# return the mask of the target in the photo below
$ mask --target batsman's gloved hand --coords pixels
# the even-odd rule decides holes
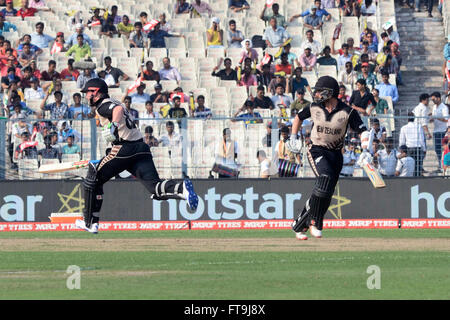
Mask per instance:
[[[103,127],[102,132],[102,136],[105,141],[105,142],[109,143],[114,142],[117,138],[118,123],[112,122]]]
[[[297,135],[292,134],[290,138],[285,144],[287,149],[291,152],[295,154],[297,154],[301,153],[303,147],[303,143],[302,139],[298,138]]]

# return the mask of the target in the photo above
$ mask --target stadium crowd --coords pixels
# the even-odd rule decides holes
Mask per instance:
[[[253,4],[243,0],[229,0],[227,10],[202,0],[174,0],[170,11],[119,12],[120,4],[107,7],[89,5],[89,16],[73,8],[62,13],[54,7],[56,0],[2,0],[0,14],[0,57],[3,115],[10,120],[7,124],[8,151],[12,169],[18,169],[19,159],[75,159],[81,157],[83,136],[75,127],[79,120],[96,118],[96,113],[85,102],[79,91],[89,79],[100,77],[106,82],[113,97],[123,102],[144,134],[145,140],[152,148],[167,147],[174,149],[182,149],[180,130],[183,118],[209,120],[231,117],[230,125],[243,122],[246,129],[258,125],[266,132],[255,148],[259,152],[249,155],[261,164],[260,177],[297,175],[279,164],[298,168],[307,160],[285,149],[293,116],[312,101],[314,83],[320,75],[332,75],[340,84],[339,98],[361,114],[371,129],[373,143],[367,148],[383,176],[420,176],[424,174],[423,163],[427,140],[433,139],[438,174],[449,165],[449,149],[450,125],[447,92],[424,93],[419,98],[419,104],[408,113],[408,124],[398,129],[399,137],[394,138],[393,114],[400,97],[397,86],[403,85],[401,70],[402,63],[401,40],[393,22],[388,21],[377,27],[377,0],[306,0],[302,10],[282,2],[267,1],[252,27],[242,24]],[[218,168],[235,170],[244,147],[233,137],[230,128],[224,128],[214,148]],[[344,158],[343,176],[353,176],[362,150],[359,138],[350,131],[342,151]],[[65,18],[63,31],[51,22],[51,16]],[[311,123],[305,123],[301,135],[308,142]],[[450,61],[450,37],[442,59]],[[445,79],[450,81],[450,62],[444,66]],[[279,131],[279,140],[273,147],[272,142],[274,129]],[[419,0],[406,3],[420,11]],[[223,171],[217,170],[219,177],[231,177]],[[431,16],[432,0],[427,9]],[[277,117],[276,123],[269,120],[271,116]]]

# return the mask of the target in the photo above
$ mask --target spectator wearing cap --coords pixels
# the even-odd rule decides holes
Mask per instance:
[[[17,31],[17,27],[13,24],[7,21],[5,21],[5,18],[3,14],[0,14],[0,35],[3,35],[4,31],[5,32]]]
[[[44,98],[41,103],[40,108],[43,112],[48,111],[50,111],[50,119],[54,121],[54,120],[58,120],[67,119],[69,114],[69,111],[68,106],[66,103],[62,102],[63,95],[61,91],[56,91],[52,94],[54,95],[55,102],[48,104],[47,105],[47,100],[50,94],[48,90]]]
[[[335,66],[336,68],[336,72],[338,72],[338,64],[335,58],[334,58],[330,55],[331,51],[331,49],[329,46],[325,46],[323,50],[322,55],[321,57],[317,59],[317,63],[320,65],[325,66]]]
[[[150,41],[150,48],[164,48],[166,47],[165,40],[166,37],[179,37],[184,38],[184,35],[179,35],[170,33],[166,31],[160,29],[160,23],[157,23],[153,30],[148,33],[148,37]]]
[[[186,0],[176,0],[176,2],[174,5],[174,13],[177,14],[189,14],[190,12],[190,4],[185,1]]]
[[[307,72],[312,71],[314,70],[317,62],[317,58],[315,54],[312,53],[312,48],[310,45],[306,45],[308,46],[305,46],[303,54],[301,54],[298,60],[299,63],[302,68],[302,70]]]
[[[103,70],[106,74],[107,75],[111,75],[113,79],[114,83],[112,86],[117,87],[119,86],[121,78],[124,82],[125,81],[129,80],[129,76],[126,74],[120,69],[112,66],[112,61],[111,57],[108,56],[104,58],[105,69]]]
[[[78,23],[75,27],[75,33],[73,34],[68,38],[66,43],[66,47],[69,48],[78,43],[77,38],[78,35],[82,35],[83,37],[83,42],[86,43],[92,48],[93,44],[93,43],[89,36],[85,33],[84,32],[84,25],[80,23]]]
[[[288,25],[287,24],[285,17],[281,15],[279,11],[280,7],[278,3],[273,3],[271,9],[269,10],[267,6],[264,6],[264,7],[260,15],[260,19],[264,21],[267,24],[273,16],[274,17],[275,17],[277,21],[277,25],[282,27],[286,29]]]
[[[80,74],[80,72],[72,66],[75,61],[72,57],[68,61],[67,67],[61,71],[61,75],[60,73],[61,79],[63,81],[76,81],[78,78]]]
[[[402,145],[399,147],[399,151],[397,157],[397,164],[395,170],[395,176],[400,177],[409,177],[416,176],[415,163],[414,159],[410,156],[408,154],[408,148],[406,145]]]
[[[390,96],[394,105],[398,102],[399,98],[399,96],[397,87],[389,82],[389,74],[383,71],[382,76],[382,83],[378,84],[376,87],[379,91],[380,96],[383,97]]]
[[[341,70],[338,75],[338,81],[340,85],[348,85],[351,87],[352,91],[356,85],[356,81],[358,80],[358,75],[356,71],[354,71],[352,62],[346,62],[345,65],[345,69]]]
[[[290,107],[291,111],[296,109],[296,113],[300,112],[302,109],[311,104],[311,102],[305,99],[305,89],[303,88],[298,88],[295,92],[295,100],[291,103]]]
[[[1,13],[4,17],[17,16],[17,11],[14,7],[13,0],[6,0],[5,3],[6,7],[4,8],[0,11]]]
[[[54,42],[50,51],[50,54],[54,55],[54,54],[67,51],[65,44],[64,34],[63,32],[59,32],[56,34],[56,38]]]
[[[363,62],[361,65],[361,72],[359,72],[357,76],[357,80],[362,79],[366,80],[366,85],[372,89],[376,87],[379,83],[377,77],[374,73],[369,71],[370,70],[370,66],[368,62]]]
[[[130,96],[132,100],[130,101],[134,104],[136,103],[141,104],[145,104],[146,101],[150,100],[150,95],[144,92],[145,88],[146,90],[146,85],[145,83],[141,83],[136,89],[136,93],[135,93]]]
[[[263,86],[258,86],[257,89],[256,96],[253,100],[253,104],[255,108],[266,109],[274,109],[274,105],[271,99],[267,96],[265,96],[265,87]]]
[[[141,71],[138,76],[139,77],[143,77],[143,80],[146,81],[155,81],[159,82],[160,80],[160,76],[158,71],[154,70],[153,69],[153,62],[151,61],[147,61],[145,64],[145,68],[144,70],[144,65],[141,65]]]
[[[390,40],[397,43],[397,44],[401,45],[400,41],[400,37],[397,31],[394,30],[394,27],[392,22],[391,21],[387,21],[382,27],[384,31],[388,34]]]
[[[350,106],[364,116],[367,116],[370,109],[366,109],[369,107],[369,104],[376,105],[376,102],[373,96],[367,87],[365,79],[359,79],[356,83],[356,90],[354,90],[351,96],[349,103]]]
[[[170,59],[166,56],[163,60],[163,68],[159,70],[159,75],[160,73],[161,80],[175,80],[179,84],[181,80],[181,75],[178,70],[170,65]]]
[[[39,22],[35,24],[36,30],[36,32],[31,34],[31,43],[35,45],[40,48],[47,48],[49,47],[51,42],[55,40],[55,38],[43,33],[44,29],[44,24],[43,22]]]
[[[284,42],[285,42],[291,38],[288,32],[282,27],[277,25],[277,21],[275,17],[272,17],[269,22],[270,26],[265,29],[264,34],[262,38],[266,43],[267,47],[278,47],[282,46]]]
[[[130,33],[130,34],[128,39],[130,44],[130,48],[147,48],[148,44],[148,41],[147,41],[143,31],[143,26],[141,22],[138,21],[134,23],[134,32]]]
[[[158,83],[154,85],[154,87],[155,93],[151,95],[149,100],[150,100],[151,103],[167,103],[168,101],[168,96],[162,92],[162,85]]]
[[[45,95],[45,94],[43,90],[39,85],[39,79],[32,77],[30,83],[31,83],[31,87],[29,88],[25,88],[24,93],[25,99],[26,101],[33,100],[39,100],[44,99]]]
[[[435,152],[439,163],[438,170],[441,171],[442,146],[441,140],[442,141],[447,131],[447,122],[450,121],[449,114],[449,110],[448,106],[443,103],[442,104],[441,93],[436,91],[431,94],[431,99],[434,105],[430,121],[434,123],[433,137]]]
[[[130,23],[130,20],[128,16],[127,15],[123,15],[122,20],[117,26],[117,30],[119,34],[119,36],[123,36],[127,39],[128,39],[130,34],[134,31],[134,25]]]
[[[375,114],[378,115],[383,115],[388,114],[389,108],[388,102],[384,99],[380,98],[380,92],[377,88],[373,88],[372,91],[372,95],[373,95],[376,102],[377,102],[375,106],[373,104],[368,114],[371,115],[373,110],[375,110]]]
[[[250,9],[250,7],[249,3],[245,0],[228,0],[228,8],[233,11],[235,12],[239,12]]]
[[[77,44],[76,44],[69,48],[69,49],[65,54],[65,56],[72,56],[72,54],[75,61],[76,62],[77,62],[81,60],[87,59],[91,57],[91,48],[88,43],[86,43],[85,44],[83,35],[79,34],[77,36]]]
[[[253,102],[250,100],[246,100],[241,108],[237,110],[233,116],[232,122],[240,121],[244,121],[245,125],[250,124],[259,123],[263,123],[263,121],[262,117],[259,113],[254,111],[255,107]]]
[[[310,86],[306,78],[302,77],[302,75],[303,71],[301,67],[297,67],[294,71],[293,76],[289,79],[287,92],[291,93],[293,98],[295,99],[295,95],[297,90],[299,89],[308,90],[308,91],[312,97],[312,92]]]
[[[90,116],[91,112],[91,109],[86,105],[81,102],[81,94],[77,92],[72,95],[73,102],[69,107],[69,115],[68,115],[70,119],[78,119],[76,120],[86,119]]]
[[[302,41],[300,47],[303,52],[305,51],[307,47],[310,47],[312,55],[318,56],[322,51],[322,44],[318,41],[314,39],[314,31],[312,30],[307,30],[305,34],[306,38],[306,39]]]
[[[209,18],[213,15],[213,11],[209,4],[206,2],[199,0],[193,0],[195,1],[191,3],[191,17],[196,18],[202,17],[205,14],[207,14]]]
[[[229,22],[229,29],[227,32],[227,39],[228,43],[227,43],[229,48],[240,48],[242,47],[241,42],[244,40],[244,36],[242,32],[236,28],[236,21],[232,18]]]
[[[50,81],[57,80],[61,79],[60,72],[59,74],[56,70],[56,61],[54,60],[49,60],[48,64],[48,68],[47,70],[42,72],[41,75],[41,80],[46,81]]]

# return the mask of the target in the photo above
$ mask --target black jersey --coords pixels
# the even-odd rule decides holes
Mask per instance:
[[[343,147],[348,125],[353,130],[359,133],[367,130],[362,121],[357,111],[341,101],[338,101],[338,104],[334,110],[330,113],[328,111],[323,105],[314,103],[302,109],[297,115],[300,120],[311,118],[313,125],[311,129],[311,140],[313,145],[324,147],[331,150],[339,150]]]

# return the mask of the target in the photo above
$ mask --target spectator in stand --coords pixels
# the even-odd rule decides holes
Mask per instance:
[[[241,79],[238,81],[238,85],[241,86],[245,86],[247,89],[248,90],[250,86],[257,86],[257,79],[255,75],[253,73],[252,75],[252,70],[249,66],[245,66],[243,70]]]
[[[35,15],[38,11],[38,9],[29,7],[29,1],[27,0],[21,0],[21,7],[17,12],[17,16],[21,16],[23,20],[26,17],[34,17]]]
[[[76,154],[80,155],[81,153],[81,149],[79,145],[74,143],[75,138],[73,135],[69,135],[67,138],[67,144],[62,147],[62,154]]]
[[[264,150],[258,150],[257,153],[257,157],[258,161],[260,164],[260,173],[258,177],[266,179],[264,178],[278,177],[278,169],[274,162],[271,159],[267,158],[266,153]]]
[[[54,121],[57,120],[68,119],[69,112],[67,103],[62,102],[63,95],[61,91],[55,91],[53,95],[54,95],[55,102],[53,103],[47,104],[47,100],[50,94],[48,91],[41,103],[40,108],[43,112],[46,111],[50,111],[50,119]]]
[[[169,32],[173,29],[172,28],[171,24],[167,21],[166,16],[166,15],[164,12],[160,14],[159,17],[160,26],[161,30],[168,32]]]
[[[168,101],[168,96],[163,93],[162,92],[162,85],[158,83],[154,85],[154,87],[155,93],[150,96],[150,101],[153,103],[167,103]]]
[[[360,42],[367,41],[369,42],[369,48],[373,49],[376,52],[378,52],[378,38],[376,33],[377,32],[373,30],[371,22],[367,22],[367,24],[360,36]]]
[[[266,147],[270,147],[272,146],[271,142],[272,130],[272,123],[271,121],[267,123],[266,128],[266,135],[263,137],[262,142],[263,146]]]
[[[218,72],[216,71],[219,70],[222,59],[219,63],[213,70],[211,75],[217,77],[218,77],[222,80],[230,80],[237,81],[237,71],[231,68],[232,62],[230,58],[226,58],[223,60],[224,66],[224,67],[226,67]]]
[[[69,110],[69,118],[72,119],[76,119],[78,120],[90,118],[91,110],[87,105],[81,103],[81,94],[77,92],[73,94],[72,99],[73,97],[73,104],[70,105]]]
[[[338,1],[334,0],[322,0],[321,3],[320,9],[321,7],[321,9],[325,9],[336,8],[336,2]]]
[[[354,68],[355,71],[357,72],[361,72],[362,70],[362,64],[364,63],[368,63],[369,67],[369,70],[367,70],[371,73],[375,73],[377,68],[376,69],[376,65],[370,62],[368,54],[361,54],[360,58],[355,67]]]
[[[290,107],[291,111],[295,110],[296,112],[297,113],[301,111],[302,109],[311,104],[312,103],[304,98],[305,94],[305,89],[303,88],[297,88],[295,92],[295,100],[291,103]]]
[[[314,6],[300,14],[294,15],[290,18],[289,22],[291,22],[300,17],[304,18],[305,17],[311,14],[313,7],[316,9],[316,14],[321,20],[325,21],[329,21],[331,18],[331,14],[329,14],[326,10],[322,9],[321,8],[321,0],[315,0],[314,2]]]
[[[306,38],[301,44],[300,46],[303,51],[305,51],[307,47],[310,47],[311,51],[311,52],[314,56],[318,56],[322,51],[322,46],[320,42],[316,40],[314,40],[314,34],[313,30],[307,30],[305,34]]]
[[[338,100],[342,101],[343,103],[348,104],[350,100],[350,95],[349,97],[346,93],[346,89],[345,85],[340,85],[339,87],[339,91]]]
[[[392,101],[394,105],[398,102],[399,98],[397,87],[389,82],[389,74],[383,71],[382,76],[382,83],[378,84],[376,87],[379,91],[380,96],[384,97],[389,96],[392,98]]]
[[[274,16],[269,20],[270,26],[265,29],[264,34],[262,38],[266,43],[267,47],[271,48],[274,47],[280,47],[285,42],[289,39],[291,39],[291,38],[287,31],[282,27],[277,25],[277,20]]]
[[[227,39],[229,48],[242,48],[241,43],[244,39],[244,36],[242,32],[236,28],[236,21],[232,19],[232,20],[229,21],[229,30],[227,31],[228,35]]]
[[[87,68],[82,71],[84,72],[80,74],[77,79],[77,88],[83,88],[86,82],[93,78],[97,78],[97,76],[93,70],[88,68]]]
[[[119,33],[114,23],[114,22],[113,18],[109,17],[102,26],[99,33],[100,36],[104,36],[108,38],[112,38],[119,34]]]
[[[378,48],[377,52],[380,53],[384,52],[383,51],[383,48],[387,46],[388,41],[393,41],[389,39],[389,35],[385,31],[380,34],[381,41],[378,44]]]
[[[397,163],[397,158],[398,152],[393,147],[394,139],[391,137],[385,139],[384,148],[375,152],[373,157],[374,161],[378,163],[378,169],[380,173],[383,177],[391,177],[395,176],[396,167]]]
[[[356,90],[354,90],[350,99],[349,104],[352,108],[356,110],[363,116],[367,116],[370,108],[368,110],[369,104],[376,105],[376,102],[373,96],[367,87],[365,79],[359,79],[356,83]]]
[[[369,43],[367,40],[363,40],[361,43],[361,47],[360,54],[367,54],[370,62],[375,62],[377,58],[377,53],[373,50],[369,48]]]
[[[250,39],[246,39],[241,42],[242,50],[240,54],[240,61],[243,62],[246,58],[250,58],[252,62],[256,64],[258,61],[258,52],[254,49],[253,48],[253,44],[251,40]]]
[[[107,75],[111,75],[114,81],[113,87],[119,87],[120,83],[120,80],[126,81],[129,80],[129,76],[122,71],[121,69],[114,67],[112,67],[112,61],[111,57],[108,56],[104,58],[105,69],[103,70]]]
[[[167,37],[179,37],[184,38],[184,35],[180,35],[169,33],[166,31],[160,29],[160,23],[157,23],[153,30],[148,33],[148,37],[150,41],[150,48],[166,48],[165,39]]]
[[[24,90],[25,99],[26,101],[33,100],[39,100],[44,99],[45,95],[45,94],[43,90],[39,85],[39,79],[32,77],[31,80],[31,87]]]
[[[142,103],[140,99],[136,99],[134,95],[130,96],[127,96],[123,97],[122,101],[126,109],[129,113],[133,119],[135,121],[133,121],[136,126],[139,127],[139,120],[137,120],[139,117],[139,113],[136,109],[132,108],[132,104],[137,103]],[[149,95],[144,93],[144,95],[148,96]]]
[[[30,133],[26,131],[21,133],[21,143],[16,147],[14,159],[18,160],[21,159],[37,159],[38,157],[37,149],[36,147],[38,143],[36,142],[31,141],[31,137]]]
[[[289,43],[285,45],[283,49],[283,53],[286,53],[288,57],[289,64],[290,64],[294,67],[299,65],[298,62],[298,57],[295,53],[291,52],[291,48],[292,48],[290,43]]]
[[[309,72],[314,70],[317,62],[316,54],[315,56],[312,52],[312,47],[308,44],[304,49],[304,53],[300,56],[299,61],[299,63],[302,68],[302,70]]]
[[[271,99],[276,109],[277,107],[281,109],[284,108],[289,109],[293,101],[292,97],[289,95],[285,94],[285,86],[280,83],[276,85],[275,93],[276,94],[271,97]]]
[[[35,45],[40,48],[48,48],[50,47],[50,43],[55,40],[55,38],[43,33],[44,29],[44,24],[43,22],[39,22],[35,24],[36,32],[31,34],[31,43]]]
[[[117,26],[117,29],[119,36],[122,36],[128,39],[130,35],[134,30],[134,25],[130,23],[130,20],[128,16],[127,15],[123,15],[122,20]]]
[[[296,163],[296,159],[300,160],[298,153],[297,155],[289,151],[289,150],[286,146],[287,141],[290,139],[290,130],[288,126],[284,125],[279,129],[281,135],[279,140],[275,146],[274,150],[274,154],[278,164],[279,159],[280,160],[286,160],[290,162],[291,163]],[[279,170],[279,174],[281,173]]]
[[[402,145],[399,147],[399,151],[397,155],[397,164],[395,170],[395,176],[406,177],[418,176],[417,175],[416,171],[415,166],[416,168],[415,159],[408,155],[409,149],[406,145]]]
[[[143,80],[146,81],[155,81],[159,82],[160,80],[160,76],[158,71],[153,70],[153,62],[151,61],[147,61],[145,65],[145,70],[143,65],[141,65],[141,71],[138,76],[139,77],[143,77]]]
[[[228,8],[233,11],[236,12],[242,12],[242,11],[250,9],[250,7],[249,3],[245,0],[228,0]]]
[[[313,94],[309,84],[306,78],[302,77],[302,72],[303,72],[301,67],[297,67],[294,71],[294,73],[292,77],[290,77],[290,79],[288,83],[288,88],[287,92],[291,93],[293,98],[295,98],[295,95],[298,89],[308,90],[308,91],[312,97],[314,95]]]
[[[264,64],[262,67],[262,72],[257,75],[258,83],[259,87],[260,86],[268,87],[274,77],[274,73],[271,72],[271,68],[269,64]]]
[[[161,118],[159,113],[154,111],[154,107],[152,102],[149,100],[145,102],[145,109],[146,110],[141,113],[139,113],[140,122],[140,126],[141,130],[147,127],[147,126],[158,127],[160,123],[160,122],[157,120]]]
[[[343,0],[345,1],[341,1],[339,6],[340,14],[341,17],[354,16],[360,17],[360,8],[358,2],[355,0]]]
[[[376,106],[372,105],[370,110],[367,114],[371,115],[373,110],[375,110],[375,114],[378,115],[383,115],[388,114],[389,108],[388,102],[384,99],[380,98],[380,93],[379,89],[373,87],[372,91],[372,95],[373,95],[376,102]]]
[[[56,61],[54,60],[49,60],[48,64],[48,68],[47,70],[42,72],[41,75],[41,80],[44,81],[52,81],[61,79],[61,75],[56,70]]]
[[[371,89],[375,88],[378,84],[378,80],[376,75],[373,73],[369,71],[370,65],[369,67],[369,63],[365,62],[361,64],[361,71],[357,76],[357,80],[362,79],[364,79],[366,81],[366,85],[371,87],[369,88]]]
[[[116,5],[112,5],[114,6],[111,6],[111,13],[108,14],[105,18],[106,20],[111,19],[112,19],[114,25],[115,25],[119,24],[122,20],[121,16],[119,15],[118,14],[118,8]]]
[[[232,139],[231,138],[231,131],[228,127],[222,130],[222,138],[217,141],[214,154],[215,158],[215,162],[227,166],[236,166],[239,153],[240,152],[238,142]],[[229,176],[218,173],[219,178],[230,178]]]
[[[149,125],[144,127],[144,142],[151,147],[158,147],[159,143],[158,139],[154,136],[153,135],[153,127]]]
[[[275,17],[277,21],[277,25],[282,27],[286,29],[288,25],[287,24],[285,17],[278,12],[280,8],[278,3],[273,3],[271,9],[268,13],[268,7],[269,6],[265,5],[259,17],[262,20],[267,24],[273,16],[274,17]]]
[[[17,31],[17,27],[13,24],[7,21],[5,21],[5,18],[3,14],[0,14],[0,35],[3,35],[3,32],[8,32]]]
[[[136,93],[135,93],[130,96],[131,100],[130,103],[136,104],[134,103],[143,104],[150,100],[150,95],[144,92],[146,88],[146,84],[145,83],[141,83],[136,89]]]
[[[320,65],[325,66],[335,66],[336,68],[336,72],[338,72],[338,64],[335,58],[334,58],[330,55],[331,51],[331,49],[329,46],[325,46],[323,50],[322,55],[321,57],[317,59],[317,63]]]
[[[246,100],[241,108],[237,110],[235,114],[233,115],[233,119],[230,120],[233,122],[240,121],[244,121],[245,125],[250,124],[259,123],[263,123],[263,121],[262,117],[259,113],[254,111],[255,107],[254,108],[254,103],[250,100]]]
[[[358,74],[353,70],[353,66],[352,62],[346,62],[345,65],[345,70],[341,70],[338,76],[338,81],[340,85],[350,85],[352,90],[353,90],[356,85],[356,81],[358,80]]]
[[[355,166],[357,160],[357,156],[355,152],[355,147],[353,143],[349,143],[349,144],[343,147],[342,149],[343,161],[343,165],[340,174],[341,177],[352,177],[354,172]]]
[[[342,54],[340,54],[337,60],[338,70],[341,71],[345,68],[345,64],[352,61],[352,56],[349,51],[349,47],[347,43],[343,43],[341,49],[342,47]],[[336,53],[334,50],[334,41],[332,41],[331,53],[333,54],[337,54]]]
[[[289,63],[288,58],[288,54],[285,52],[283,52],[280,57],[280,62],[275,65],[275,71],[278,72],[283,72],[287,75],[292,75],[293,73],[293,66]]]
[[[21,79],[20,80],[20,87],[23,91],[27,88],[31,88],[31,81],[32,75],[31,68],[28,66],[24,68],[23,67],[22,72],[23,74]]]
[[[376,12],[377,8],[375,3],[373,3],[373,0],[363,0],[363,2],[361,5],[361,14],[364,16],[372,16],[376,14]]]
[[[66,45],[63,32],[58,32],[56,36],[56,38],[52,45],[50,50],[50,54],[54,55],[54,54],[67,51]]]
[[[70,36],[67,40],[66,45],[67,48],[69,48],[78,43],[77,39],[78,35],[82,35],[83,37],[83,42],[86,43],[92,48],[93,44],[93,43],[89,36],[85,33],[84,32],[84,28],[83,24],[80,23],[76,25],[75,29],[75,33]]]
[[[21,79],[20,76],[17,75],[17,68],[13,67],[9,67],[5,70],[7,70],[7,72],[4,77],[3,75],[1,78],[1,84],[3,89],[8,89],[11,82],[13,81],[17,83],[20,83]]]
[[[14,69],[14,73],[19,79],[21,76],[21,72],[20,68],[16,67],[15,63],[16,59],[12,56],[11,56],[7,58],[7,64],[3,64],[1,61],[0,64],[1,76],[4,77],[11,73],[11,69]]]
[[[62,81],[58,79],[43,86],[43,88],[44,92],[48,92],[50,90],[51,94],[52,92],[60,91],[63,95],[62,102],[66,103],[69,106],[71,95],[72,94],[63,89],[62,85]],[[55,102],[54,96],[52,93],[49,97],[47,103],[48,104]]]
[[[438,161],[438,168],[436,172],[442,172],[441,166],[442,152],[442,146],[441,142],[443,139],[447,131],[447,122],[450,120],[449,115],[449,110],[448,106],[443,103],[442,104],[441,93],[436,91],[431,94],[431,99],[435,106],[434,107],[430,121],[434,123],[433,138],[435,151]]]
[[[81,134],[76,130],[71,127],[68,121],[64,120],[60,120],[57,125],[58,131],[58,142],[62,143],[66,143],[69,136],[70,136],[74,137],[74,141],[81,141]],[[61,148],[61,152],[62,154],[62,150]]]
[[[69,48],[69,50],[64,54],[67,56],[72,56],[72,53],[75,61],[76,62],[80,61],[81,60],[89,59],[91,56],[91,47],[86,43],[84,41],[83,35],[78,34],[77,39],[77,44],[76,44]]]
[[[275,95],[276,90],[276,86],[279,84],[281,84],[286,88],[288,84],[288,80],[284,73],[282,72],[277,72],[279,73],[275,73],[275,78],[269,83],[268,90],[273,95]]]
[[[159,74],[161,78],[161,80],[176,80],[178,84],[179,84],[181,80],[181,76],[178,70],[170,65],[170,59],[166,56],[163,60],[163,67],[164,68],[160,69]]]
[[[371,120],[370,118],[370,123],[371,127],[370,132],[373,137],[373,141],[377,140],[378,141],[382,143],[386,141],[387,136],[387,132],[385,127],[380,125],[380,121],[376,118],[372,118]],[[376,152],[377,148],[373,148],[374,152]]]
[[[197,98],[197,106],[193,112],[193,117],[199,119],[209,119],[213,116],[212,115],[211,109],[205,107],[205,98],[203,95],[199,95]]]
[[[45,11],[45,10],[50,11],[50,10],[44,2],[43,0],[30,0],[29,5],[30,8],[41,9]]]
[[[169,101],[172,101],[174,97],[178,95],[180,98],[180,102],[183,103],[187,103],[189,100],[189,96],[182,91],[184,90],[180,87],[177,87],[171,92],[169,97]]]
[[[30,44],[30,51],[39,55],[40,54],[44,51],[37,46],[32,44],[31,41],[31,35],[27,34],[26,34],[21,38],[21,42],[17,47],[17,52],[20,53],[23,51],[23,46],[26,44]]]
[[[388,34],[390,40],[391,40],[399,45],[401,45],[399,35],[397,31],[394,31],[393,25],[391,21],[387,21],[383,26],[383,30]]]
[[[425,157],[426,149],[425,137],[423,128],[420,124],[415,122],[415,117],[414,113],[410,112],[408,114],[408,124],[401,127],[399,138],[399,145],[406,145],[407,149],[407,154],[413,158],[415,163],[414,176],[421,176],[423,172],[423,161]]]
[[[170,118],[175,119],[180,119],[188,117],[188,113],[186,111],[181,105],[181,99],[179,95],[173,97],[173,105],[169,110],[168,114]],[[177,121],[180,128],[181,128],[181,120],[179,120]]]
[[[310,9],[310,13],[302,18],[304,22],[302,27],[313,30],[321,30],[323,23],[323,22],[322,18],[317,15],[317,8],[313,5]]]
[[[176,2],[174,6],[174,13],[177,14],[189,14],[190,12],[190,4],[188,3],[184,0],[176,0]]]
[[[1,13],[4,17],[17,16],[17,10],[15,9],[14,8],[13,0],[6,0],[5,5],[7,6],[1,10]]]
[[[211,20],[211,28],[206,31],[207,48],[222,48],[223,46],[223,31],[220,27],[220,19],[214,16]]]
[[[7,64],[8,62],[8,58],[10,58],[10,57],[14,59],[13,66],[19,67],[20,66],[18,61],[17,58],[18,58],[17,51],[9,46],[9,42],[7,39],[4,43],[4,51],[2,50],[3,55],[0,57],[3,64]]]
[[[60,75],[62,81],[76,81],[78,78],[80,74],[80,72],[72,66],[75,61],[74,59],[70,58],[68,61],[67,68],[66,68],[62,70]]]
[[[272,100],[267,96],[265,96],[265,90],[264,86],[259,86],[257,87],[257,91],[256,96],[253,100],[253,104],[255,108],[266,109],[274,109],[274,106]]]
[[[191,3],[191,9],[190,7],[191,13],[191,17],[194,18],[199,18],[205,15],[207,13],[208,17],[212,17],[213,13],[212,9],[208,3],[201,0],[193,0],[195,1]]]
[[[42,78],[41,73],[39,69],[37,69],[37,64],[35,60],[33,60],[32,62],[31,60],[30,67],[32,71],[32,75],[37,78],[40,79]]]
[[[100,8],[95,8],[93,12],[93,16],[87,21],[87,25],[90,30],[91,30],[93,24],[98,22],[100,26],[104,24],[105,18],[104,20],[103,16],[100,16]],[[103,8],[102,10],[104,10]]]

